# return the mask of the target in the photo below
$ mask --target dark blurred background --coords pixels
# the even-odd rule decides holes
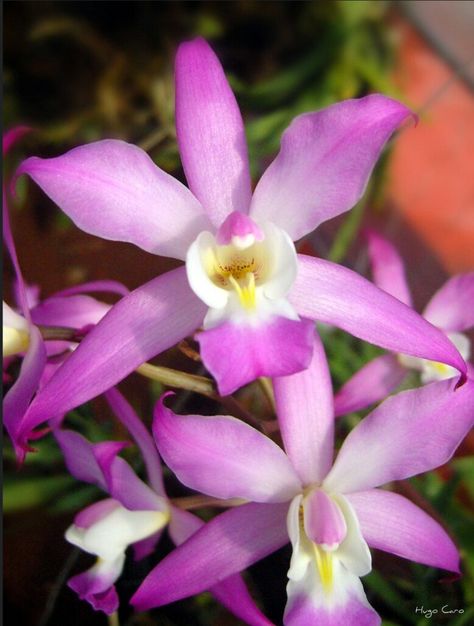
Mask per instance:
[[[280,134],[296,114],[376,91],[400,98],[420,114],[419,128],[402,130],[379,165],[364,201],[350,214],[329,222],[301,244],[305,252],[325,256],[366,273],[367,261],[359,231],[366,224],[375,225],[398,246],[405,257],[417,305],[421,307],[450,274],[474,268],[474,188],[472,166],[474,104],[472,96],[472,28],[474,16],[471,2],[421,2],[395,3],[368,1],[246,2],[71,2],[29,1],[4,3],[4,129],[23,122],[35,129],[7,159],[7,174],[27,155],[54,156],[80,144],[111,136],[141,145],[162,168],[183,180],[174,130],[173,59],[179,42],[200,34],[209,40],[220,58],[238,98],[246,124],[253,177],[257,179],[278,150]],[[17,474],[6,442],[5,523],[5,607],[10,621],[22,625],[53,626],[108,623],[105,616],[94,612],[64,586],[64,580],[91,562],[68,546],[62,537],[76,510],[99,495],[93,488],[78,487],[67,477],[53,442],[46,440]],[[41,285],[43,295],[86,280],[114,278],[133,288],[176,265],[174,261],[148,255],[130,245],[105,241],[80,232],[37,188],[21,180],[18,203],[12,209],[13,229],[23,270],[28,282]],[[474,567],[468,529],[472,527],[473,467],[461,458],[459,464],[414,485],[429,506],[441,510],[463,544],[471,577],[459,584],[439,586],[437,572],[377,553],[374,559],[380,570],[366,579],[369,599],[390,625],[425,623],[414,612],[415,603],[445,603],[466,609],[474,597],[469,589]],[[120,622],[129,626],[233,625],[238,622],[204,596],[147,615],[133,616],[125,605]],[[288,553],[284,550],[251,569],[249,583],[268,615],[278,624],[282,614]],[[336,387],[375,352],[342,338],[344,349],[330,352]],[[124,389],[142,415],[148,416],[159,390],[133,376]],[[77,412],[75,425],[88,432],[90,416],[105,415],[100,427],[110,436],[107,413],[98,402]],[[133,592],[150,562],[137,569],[129,566],[118,587],[124,600]],[[157,362],[185,368],[190,366],[176,349],[163,355]],[[442,617],[435,623],[459,626],[474,618],[472,610],[461,622]],[[6,261],[6,295],[10,295],[11,268]],[[468,442],[462,454],[473,453]]]

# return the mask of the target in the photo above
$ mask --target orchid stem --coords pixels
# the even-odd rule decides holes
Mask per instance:
[[[115,612],[109,615],[108,616],[108,620],[109,626],[120,626],[119,618],[118,616],[118,612]]]
[[[171,499],[171,502],[177,507],[186,510],[191,510],[206,507],[220,507],[218,508],[236,507],[246,503],[247,501],[239,498],[227,499],[221,499],[205,496],[198,495],[196,496],[190,496]]]
[[[136,369],[136,372],[146,377],[159,382],[167,386],[194,391],[203,395],[214,398],[216,395],[214,385],[211,379],[201,376],[190,374],[161,366],[155,366],[148,363],[144,363]]]
[[[265,377],[261,377],[257,380],[270,406],[275,413],[276,411],[276,407],[274,394],[272,382],[270,378]]]

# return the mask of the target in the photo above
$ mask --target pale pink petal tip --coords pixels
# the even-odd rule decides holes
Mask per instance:
[[[219,245],[227,245],[232,243],[233,238],[245,239],[248,237],[252,237],[257,241],[262,241],[264,237],[262,230],[257,226],[253,220],[243,213],[236,211],[234,211],[227,217],[220,227],[216,236],[216,240]]]

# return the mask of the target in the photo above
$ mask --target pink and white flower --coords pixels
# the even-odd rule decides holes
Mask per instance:
[[[165,559],[147,577],[131,601],[137,608],[144,609],[178,600],[256,562],[290,540],[294,549],[289,571],[288,598],[284,620],[286,626],[338,625],[369,626],[380,624],[380,618],[368,603],[359,579],[371,570],[369,545],[421,563],[459,572],[459,553],[442,527],[414,504],[398,494],[377,489],[381,485],[432,469],[448,460],[474,423],[474,382],[470,380],[454,392],[454,380],[441,381],[391,397],[360,422],[346,438],[333,464],[334,418],[330,377],[321,344],[316,344],[311,366],[306,371],[275,380],[275,397],[285,452],[267,437],[245,423],[228,416],[205,417],[194,415],[180,416],[158,403],[154,424],[155,440],[165,461],[185,485],[218,498],[239,497],[251,502],[217,517]]]
[[[382,400],[402,383],[410,370],[419,371],[422,383],[451,378],[457,375],[457,371],[445,363],[397,352],[393,354],[382,355],[369,362],[344,384],[335,396],[335,412],[338,416],[363,409],[375,402]],[[471,357],[471,347],[469,338],[462,332],[474,327],[474,272],[452,276],[432,297],[421,314],[424,318],[444,332],[466,361]],[[413,307],[412,298],[405,274],[404,263],[398,252],[392,244],[379,234],[371,230],[367,232],[368,248],[374,283],[383,290],[392,295],[408,306]],[[472,365],[468,363],[468,370],[472,378],[474,372]]]
[[[96,609],[110,614],[118,609],[119,601],[115,585],[123,570],[126,549],[131,545],[134,549],[136,560],[152,554],[166,526],[175,545],[180,545],[203,526],[204,522],[191,513],[176,506],[168,499],[164,488],[161,461],[152,438],[143,423],[123,396],[115,388],[106,392],[106,397],[113,411],[137,443],[146,467],[147,483],[141,480],[126,461],[117,455],[128,443],[111,441],[92,444],[79,434],[68,430],[56,430],[55,435],[63,453],[68,470],[79,480],[95,484],[111,496],[88,507],[77,514],[73,523],[66,532],[66,540],[97,557],[96,563],[88,570],[71,578],[67,583],[81,598],[87,601]],[[252,599],[242,578],[236,573],[208,589],[227,609],[252,626],[273,626],[260,611]]]
[[[187,264],[144,284],[118,303],[87,337],[32,404],[23,438],[27,441],[33,427],[57,413],[64,413],[111,387],[143,363],[204,326],[204,331],[197,334],[203,361],[216,380],[222,396],[261,376],[283,376],[305,369],[310,362],[314,338],[314,320],[330,323],[388,349],[444,362],[464,372],[465,365],[451,342],[414,312],[355,273],[327,261],[296,254],[294,243],[321,223],[350,209],[362,195],[373,167],[388,137],[411,113],[402,103],[378,94],[335,104],[320,111],[297,116],[282,136],[280,152],[263,175],[252,194],[245,134],[239,109],[218,59],[206,42],[200,39],[180,45],[176,60],[176,121],[178,142],[189,189],[156,166],[140,148],[121,141],[106,140],[75,148],[62,156],[50,159],[30,158],[21,164],[17,175],[28,174],[82,230],[107,239],[132,242],[150,253],[175,257]]]

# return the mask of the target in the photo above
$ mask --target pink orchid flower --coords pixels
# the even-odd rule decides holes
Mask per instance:
[[[64,455],[67,468],[76,479],[95,484],[111,496],[88,507],[77,514],[73,523],[66,532],[66,540],[98,558],[96,563],[88,570],[71,578],[67,583],[82,599],[86,600],[97,610],[110,614],[118,609],[119,599],[114,585],[122,573],[127,546],[133,545],[136,559],[140,559],[152,553],[166,525],[174,545],[180,545],[205,524],[200,519],[189,512],[175,506],[168,498],[164,488],[161,461],[152,438],[142,422],[122,395],[115,389],[111,389],[105,395],[113,411],[135,440],[144,458],[149,485],[141,480],[134,472],[128,463],[117,455],[128,443],[111,441],[92,444],[76,432],[65,430],[56,430],[55,435]],[[235,574],[208,588],[219,602],[238,617],[253,626],[272,626],[271,622],[257,608],[240,576]]]
[[[335,412],[337,416],[360,410],[383,399],[401,384],[410,370],[420,371],[422,383],[451,378],[457,374],[456,370],[444,363],[408,355],[402,352],[380,356],[369,362],[344,384],[335,396]],[[423,317],[446,334],[466,361],[470,358],[471,350],[469,338],[461,332],[474,327],[474,272],[452,276],[432,297],[422,313]],[[410,290],[406,279],[403,261],[394,246],[379,234],[373,231],[367,231],[368,249],[374,283],[383,290],[392,295],[408,306],[413,307]],[[474,376],[474,368],[468,363],[469,376]]]
[[[39,297],[39,287],[25,284],[11,230],[6,190],[4,186],[3,193],[3,235],[5,244],[11,259],[15,275],[14,293],[16,302],[15,310],[3,301],[3,350],[4,368],[8,366],[13,358],[18,355],[23,357],[20,373],[14,383],[5,395],[3,403],[3,422],[13,442],[17,456],[20,461],[24,458],[25,446],[18,443],[21,432],[25,425],[25,415],[32,398],[37,391],[42,388],[77,345],[71,342],[61,341],[43,341],[39,326],[62,326],[75,329],[79,331],[97,323],[112,307],[87,295],[86,292],[108,292],[124,296],[129,290],[116,281],[103,280],[86,283],[60,291],[40,302]],[[26,127],[17,127],[7,132],[3,138],[3,156],[31,129]],[[56,423],[63,417],[59,413],[56,417]],[[33,437],[41,436],[42,432],[38,432]]]
[[[293,243],[316,228],[321,223],[350,209],[362,196],[373,167],[388,137],[411,113],[403,104],[379,94],[347,101],[296,117],[282,136],[280,152],[263,175],[252,195],[244,128],[239,109],[219,61],[207,43],[200,39],[180,45],[176,60],[176,124],[179,147],[189,189],[157,167],[142,149],[118,140],[106,140],[75,148],[62,156],[48,159],[32,157],[21,164],[17,175],[28,174],[81,229],[103,238],[131,242],[149,252],[184,260],[186,264],[139,287],[114,307],[88,336],[33,403],[21,438],[26,442],[32,429],[56,413],[64,413],[110,388],[142,364],[203,326],[205,331],[197,334],[203,361],[216,380],[222,396],[261,376],[282,376],[303,370],[310,362],[314,338],[314,320],[330,323],[382,347],[444,362],[464,372],[465,364],[445,335],[420,318],[414,312],[355,273],[330,262],[297,254]]]
[[[154,436],[163,459],[185,485],[218,498],[244,498],[250,502],[218,516],[166,558],[150,573],[131,600],[138,610],[159,606],[195,593],[248,566],[290,541],[294,549],[288,574],[288,599],[284,619],[285,626],[374,626],[381,620],[367,601],[359,578],[372,570],[368,545],[423,564],[459,572],[459,557],[456,547],[441,526],[405,497],[376,487],[429,470],[447,461],[474,422],[474,380],[453,392],[454,380],[438,382],[391,397],[360,422],[346,438],[333,464],[334,415],[330,378],[322,346],[317,343],[310,367],[306,371],[275,380],[275,399],[286,454],[276,443],[249,425],[228,416],[205,417],[194,415],[178,416],[159,402],[154,421]]]

